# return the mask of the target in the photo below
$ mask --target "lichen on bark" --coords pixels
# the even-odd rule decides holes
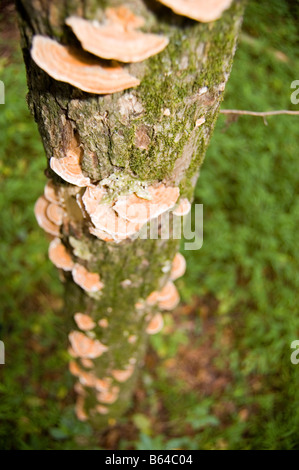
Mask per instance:
[[[146,0],[71,0],[17,0],[24,58],[28,77],[28,104],[38,125],[48,161],[47,176],[64,189],[64,200],[72,201],[67,205],[69,219],[76,221],[63,228],[63,241],[72,251],[74,259],[87,267],[89,271],[99,273],[105,286],[98,299],[88,295],[74,283],[70,274],[65,274],[66,292],[66,305],[64,311],[67,330],[76,329],[72,316],[77,312],[87,312],[97,325],[92,335],[108,347],[108,351],[94,361],[94,371],[98,377],[109,377],[113,386],[119,387],[118,399],[107,407],[109,411],[106,416],[96,413],[96,393],[91,389],[87,389],[86,410],[92,422],[99,427],[107,425],[109,419],[119,417],[128,408],[146,345],[146,325],[154,310],[143,302],[152,291],[162,288],[170,275],[164,267],[170,264],[178,248],[178,240],[146,239],[129,239],[118,244],[99,240],[87,232],[84,218],[77,217],[74,199],[74,189],[54,174],[48,165],[51,157],[62,158],[75,137],[82,150],[82,170],[95,184],[115,174],[121,174],[127,185],[114,189],[115,197],[130,191],[138,181],[150,186],[159,182],[180,188],[180,196],[192,200],[194,188],[216,120],[219,107],[230,71],[245,2],[239,0],[215,23],[203,24],[176,15],[156,1]],[[67,17],[74,14],[90,19],[102,20],[106,6],[119,6],[123,3],[145,19],[144,31],[166,35],[169,39],[169,45],[163,52],[141,63],[125,66],[130,73],[141,80],[139,88],[104,96],[90,95],[64,83],[55,81],[35,65],[30,56],[32,37],[36,34],[48,35],[64,44],[80,45],[64,22]],[[127,381],[120,383],[110,376],[113,370],[125,370],[131,363],[135,372]],[[97,323],[106,319],[105,329]],[[136,342],[127,340],[134,337]]]

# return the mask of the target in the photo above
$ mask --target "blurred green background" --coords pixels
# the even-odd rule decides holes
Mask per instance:
[[[236,120],[220,116],[196,189],[196,202],[204,204],[204,244],[201,250],[185,252],[188,264],[187,274],[178,283],[183,302],[175,312],[167,315],[164,331],[152,339],[142,376],[130,411],[119,424],[113,423],[104,436],[96,433],[86,424],[78,423],[73,414],[66,354],[57,349],[57,339],[61,334],[61,318],[54,313],[60,308],[62,290],[56,271],[47,259],[47,240],[36,224],[33,213],[34,202],[43,191],[45,159],[37,129],[26,107],[26,82],[13,11],[9,3],[4,1],[1,22],[0,47],[0,79],[6,84],[6,105],[0,105],[0,255],[1,271],[0,338],[6,343],[6,366],[0,366],[0,449],[299,449],[299,365],[290,364],[291,342],[299,338],[299,282],[297,245],[299,225],[298,170],[299,116],[268,117],[266,126],[262,118],[244,116]],[[263,111],[273,109],[299,109],[290,103],[291,83],[299,77],[298,2],[277,0],[262,2],[251,0],[248,6],[233,69],[222,107]]]

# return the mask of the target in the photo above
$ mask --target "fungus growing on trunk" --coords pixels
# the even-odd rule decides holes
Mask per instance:
[[[110,94],[140,85],[140,81],[136,78],[130,75],[121,66],[111,66],[98,61],[82,51],[64,46],[49,38],[41,35],[36,35],[33,39],[31,54],[32,58],[37,65],[49,75],[56,80],[68,83],[86,92],[96,94]]]
[[[105,352],[109,349],[98,340],[94,340],[90,338],[83,333],[76,331],[72,331],[69,335],[69,339],[73,350],[78,357],[83,358],[94,359],[101,356]]]
[[[113,404],[117,399],[119,395],[119,387],[115,386],[111,388],[113,389],[111,389],[107,391],[104,391],[100,392],[97,396],[98,401],[102,403],[109,404]]]
[[[162,51],[167,46],[169,42],[167,38],[159,35],[144,33],[130,29],[125,29],[120,22],[116,23],[112,22],[103,25],[77,17],[70,17],[66,20],[66,24],[71,27],[73,31],[81,43],[83,49],[103,59],[113,60],[117,60],[121,62],[130,63],[140,62]]]
[[[79,187],[83,187],[90,186],[91,182],[89,177],[85,177],[82,171],[80,161],[81,160],[80,149],[79,148],[75,151],[69,151],[67,156],[60,158],[52,157],[50,160],[50,165],[51,169],[65,181],[71,184],[75,185]]]
[[[126,370],[113,370],[111,374],[114,378],[117,381],[122,383],[127,381],[132,375],[134,371],[134,367],[133,366],[129,366]]]
[[[78,327],[83,331],[89,331],[95,328],[96,324],[89,315],[84,314],[80,313],[76,313],[74,316],[75,321]]]
[[[77,263],[76,263],[72,270],[72,274],[74,282],[80,286],[85,291],[90,293],[94,293],[100,291],[105,285],[100,281],[100,277],[98,273],[92,273],[88,271],[85,267]]]
[[[230,7],[232,0],[157,0],[161,3],[167,6],[173,10],[176,14],[185,16],[200,22],[210,22],[219,19],[224,11]]]
[[[169,281],[168,281],[166,285],[164,287],[160,292],[158,298],[158,306],[163,310],[173,310],[178,304],[180,300],[180,297],[178,292],[173,282]]]
[[[177,216],[184,216],[188,214],[190,212],[191,208],[191,204],[188,199],[184,198],[182,198],[179,202],[178,206],[173,210],[173,214]]]
[[[170,279],[173,281],[181,277],[185,274],[186,268],[186,261],[184,257],[181,253],[177,253],[174,258],[172,264],[171,272],[170,275]]]
[[[164,325],[164,322],[163,317],[161,313],[158,313],[154,315],[148,324],[146,331],[149,335],[153,335],[160,332],[162,329]]]
[[[49,253],[49,258],[51,261],[57,268],[62,269],[65,271],[72,271],[73,267],[74,267],[74,263],[71,256],[67,250],[65,246],[61,241],[60,238],[54,238],[56,239],[52,240],[49,246],[48,255]]]
[[[48,218],[47,214],[47,210],[49,205],[49,201],[43,196],[42,196],[40,197],[39,197],[35,204],[34,210],[36,219],[38,224],[43,230],[52,235],[56,237],[60,236],[60,230],[59,226],[54,223]]]
[[[152,186],[148,188],[151,198],[150,200],[142,198],[134,194],[127,196],[123,196],[118,199],[113,208],[118,214],[121,217],[131,222],[140,223],[145,223],[152,219],[157,217],[173,207],[175,204],[179,196],[179,188],[175,187],[167,187],[163,184],[161,184],[156,187]]]
[[[59,196],[59,189],[53,184],[52,180],[49,180],[45,186],[44,191],[44,195],[47,200],[51,203],[55,204],[59,204],[60,201]]]

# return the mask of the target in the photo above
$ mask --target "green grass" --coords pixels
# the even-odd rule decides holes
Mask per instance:
[[[290,363],[290,343],[299,337],[299,256],[297,252],[297,234],[299,230],[298,167],[298,117],[286,116],[269,117],[267,127],[260,118],[246,116],[230,122],[224,116],[220,116],[196,190],[196,202],[204,204],[204,244],[201,250],[184,253],[188,262],[187,274],[178,284],[185,304],[181,313],[191,305],[189,315],[166,315],[166,332],[154,337],[140,387],[144,394],[118,428],[116,443],[119,448],[148,449],[299,449],[299,367]],[[33,206],[45,183],[43,149],[35,126],[25,104],[26,82],[20,53],[16,52],[11,59],[0,59],[0,79],[6,83],[6,106],[0,105],[0,207],[1,211],[0,244],[1,277],[0,336],[6,343],[6,365],[2,367],[0,387],[0,449],[43,449],[104,448],[110,446],[87,426],[76,423],[71,408],[73,397],[69,395],[69,378],[65,372],[67,359],[56,345],[64,336],[61,318],[53,313],[58,306],[62,290],[55,271],[47,260],[47,241],[37,226],[33,214]],[[290,103],[290,82],[299,78],[298,57],[298,3],[276,0],[264,3],[252,0],[248,6],[242,35],[222,108],[233,108],[260,111],[275,109],[299,109]],[[172,364],[179,359],[185,367],[211,374],[211,384],[203,386],[209,378],[198,376],[198,386],[185,382],[182,365],[173,371]],[[188,350],[199,351],[193,359],[188,356]]]

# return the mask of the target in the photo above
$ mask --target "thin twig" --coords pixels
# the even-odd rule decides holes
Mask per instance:
[[[248,115],[261,117],[265,117],[273,115],[299,115],[299,111],[281,110],[262,112],[257,112],[242,110],[236,110],[224,109],[220,111],[221,114]]]

